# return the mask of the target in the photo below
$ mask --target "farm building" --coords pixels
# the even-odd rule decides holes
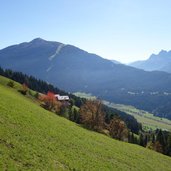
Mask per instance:
[[[54,96],[58,99],[56,100],[63,101],[69,101],[69,96],[61,96],[58,94],[57,94]]]

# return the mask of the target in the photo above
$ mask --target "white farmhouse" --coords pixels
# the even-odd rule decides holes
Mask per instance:
[[[56,100],[63,101],[69,101],[69,96],[61,96],[58,94],[57,94],[54,96],[58,99]]]

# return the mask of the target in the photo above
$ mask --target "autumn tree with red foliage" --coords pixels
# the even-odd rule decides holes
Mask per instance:
[[[40,95],[39,99],[43,102],[42,106],[46,109],[52,111],[56,112],[56,113],[60,112],[60,109],[62,105],[61,102],[57,101],[57,100],[54,93],[49,91],[47,94],[48,95]]]

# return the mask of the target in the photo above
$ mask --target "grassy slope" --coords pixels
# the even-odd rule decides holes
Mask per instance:
[[[62,169],[70,170],[74,169],[79,170],[146,170],[166,170],[164,171],[171,170],[171,158],[144,148],[112,139],[106,136],[82,128],[76,124],[45,110],[38,106],[29,99],[20,94],[16,91],[0,84],[0,170],[64,170]]]
[[[155,129],[153,130],[157,129],[157,128],[171,131],[171,120],[170,120],[163,118],[157,117],[150,113],[142,110],[140,110],[132,106],[125,105],[119,104],[110,103],[106,101],[103,102],[110,107],[112,107],[119,110],[124,112],[133,116],[137,119],[138,122],[142,123],[144,130]],[[93,96],[90,94],[88,94],[80,92],[75,92],[77,93],[73,93],[77,96],[86,98],[91,99],[95,99],[95,96]]]

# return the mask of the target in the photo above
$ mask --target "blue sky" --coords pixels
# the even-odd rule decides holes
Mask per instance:
[[[171,0],[88,0],[84,1],[78,0],[17,0],[14,1],[8,0],[3,1],[1,0],[0,4],[0,49],[10,45],[31,40],[37,37],[40,37],[47,40],[53,40],[68,44],[74,45],[89,52],[95,53],[105,58],[117,60],[126,63],[137,60],[148,58],[152,53],[157,53],[162,49],[167,50],[171,50]]]

